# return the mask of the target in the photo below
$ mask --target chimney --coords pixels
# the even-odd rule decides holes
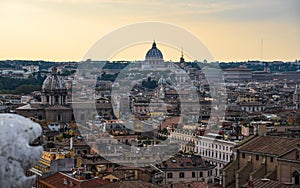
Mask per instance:
[[[74,149],[73,148],[73,137],[71,137],[70,140],[70,150]]]
[[[254,187],[253,183],[253,179],[251,175],[248,182],[248,188],[253,188]]]

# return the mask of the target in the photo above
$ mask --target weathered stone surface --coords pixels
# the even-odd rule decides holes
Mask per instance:
[[[36,162],[40,159],[43,149],[41,146],[35,147],[29,146],[33,141],[41,135],[42,131],[40,125],[28,119],[18,115],[12,114],[0,114],[0,180],[0,187],[11,188],[29,188],[34,182],[36,177],[34,176],[28,177],[24,174],[26,170],[34,166]]]

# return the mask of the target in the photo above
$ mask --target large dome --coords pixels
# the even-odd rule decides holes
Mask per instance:
[[[163,56],[161,52],[156,46],[155,40],[152,45],[152,47],[146,54],[146,60],[163,60]]]
[[[66,89],[65,84],[63,80],[60,76],[57,75],[57,69],[58,68],[54,67],[53,66],[52,71],[51,75],[50,75],[44,80],[42,88],[43,91],[47,91],[60,90]]]

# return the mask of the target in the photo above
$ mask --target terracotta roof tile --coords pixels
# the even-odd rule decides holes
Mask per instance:
[[[254,179],[253,182],[253,187],[258,188],[265,188],[269,187],[276,188],[297,188],[295,187],[299,188],[300,186],[298,185],[287,184],[281,183],[279,181],[267,179]],[[243,187],[247,187],[248,183],[243,186]]]
[[[169,159],[160,164],[157,165],[158,168],[163,169],[184,169],[203,168],[208,168],[213,167],[213,166],[206,162],[199,156],[174,156],[176,157],[172,157]]]
[[[271,155],[275,155],[277,156],[286,152],[297,146],[297,144],[300,144],[300,139],[292,138],[279,137],[271,136],[259,136],[237,148],[241,151],[262,153]]]
[[[107,184],[110,182],[97,178],[95,178],[87,180],[79,180],[70,176],[67,175],[67,174],[60,172],[59,172],[39,181],[43,184],[57,188],[69,188],[71,184],[73,188],[87,188],[98,187],[98,186]]]
[[[116,182],[101,186],[98,187],[100,188],[158,188],[162,187],[151,183],[142,181],[140,180],[133,180],[131,181],[122,181]]]

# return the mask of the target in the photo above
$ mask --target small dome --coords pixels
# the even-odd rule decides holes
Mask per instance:
[[[66,89],[64,81],[61,77],[57,75],[57,69],[58,68],[54,67],[53,66],[52,71],[51,75],[50,75],[44,80],[42,88],[43,91],[47,91],[58,90]]]
[[[152,47],[146,54],[146,60],[155,60],[155,59],[159,60],[163,60],[163,56],[161,52],[156,46],[155,40],[152,45]]]

